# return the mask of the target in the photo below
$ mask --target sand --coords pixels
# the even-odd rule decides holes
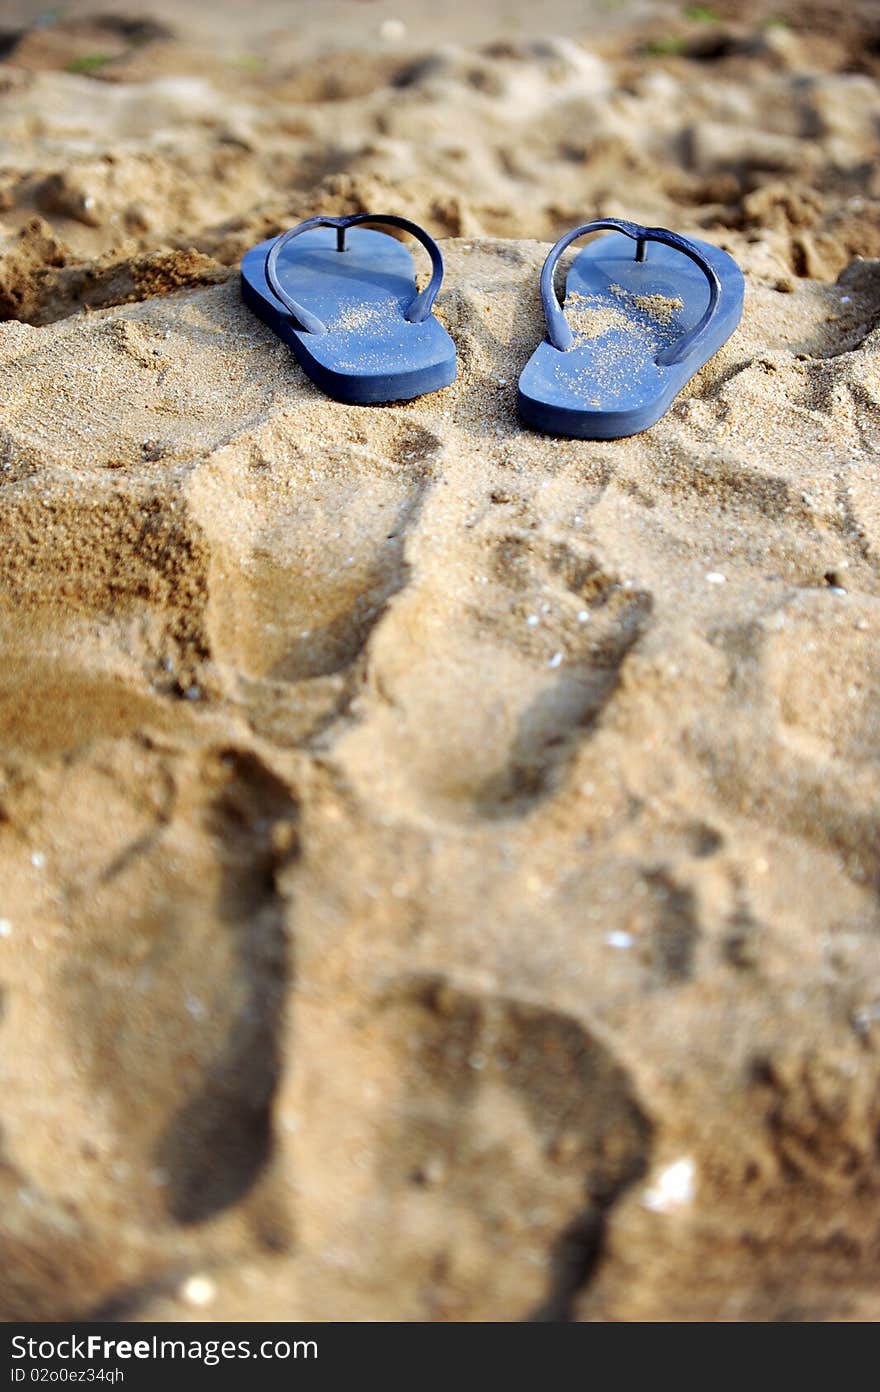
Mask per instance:
[[[537,42],[524,5],[494,10],[494,39],[400,21],[391,7],[350,4],[281,34],[275,6],[250,35],[230,12],[213,35],[193,6],[139,11],[140,28],[76,17],[7,37],[0,75],[0,573],[0,1316],[7,1318],[810,1320],[878,1318],[880,1074],[880,483],[880,232],[878,32],[868,6],[813,13],[726,5],[711,24],[666,10],[541,9],[565,37]],[[515,379],[542,333],[537,281],[547,242],[577,220],[618,214],[708,238],[738,258],[747,280],[743,326],[648,433],[616,443],[552,440],[516,426]],[[459,346],[458,382],[408,405],[363,410],[328,401],[240,300],[236,263],[245,248],[312,212],[372,209],[415,217],[443,238],[448,273],[436,309]]]

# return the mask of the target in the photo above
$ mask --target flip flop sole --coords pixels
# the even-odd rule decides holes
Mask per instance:
[[[275,239],[264,241],[245,253],[241,266],[242,299],[292,350],[309,378],[330,397],[348,404],[374,404],[407,400],[449,385],[456,376],[456,346],[438,320],[431,315],[419,323],[411,323],[403,316],[416,291],[413,259],[404,245],[393,237],[363,227],[348,228],[346,251],[338,252],[334,229],[314,228],[283,247],[277,270],[283,285],[294,287],[299,301],[328,326],[323,335],[298,328],[287,309],[267,285],[266,260]]]
[[[671,246],[651,241],[645,261],[634,259],[632,240],[614,231],[588,244],[571,264],[566,281],[566,317],[576,337],[573,347],[561,352],[547,339],[538,346],[520,376],[517,402],[520,421],[541,432],[587,439],[615,439],[639,433],[657,422],[694,374],[711,358],[736,329],[742,314],[744,279],[735,261],[720,249],[702,241],[691,241],[713,266],[722,288],[718,306],[696,353],[679,363],[660,366],[654,358],[695,327],[708,307],[710,290],[703,271]]]

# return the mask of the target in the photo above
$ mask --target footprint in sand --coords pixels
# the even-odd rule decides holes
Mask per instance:
[[[297,744],[335,716],[347,703],[354,665],[389,601],[407,582],[406,536],[418,518],[440,442],[426,430],[407,422],[394,426],[388,452],[353,429],[350,442],[327,444],[330,460],[320,450],[299,456],[287,442],[276,448],[271,440],[222,452],[198,472],[190,487],[191,507],[209,546],[207,630],[210,650],[229,693],[242,705],[255,728],[283,745]]]
[[[438,815],[495,818],[521,815],[554,786],[572,752],[599,720],[618,683],[621,666],[650,621],[652,596],[629,587],[605,570],[586,545],[576,550],[565,540],[550,542],[526,531],[499,530],[493,525],[459,543],[457,552],[444,548],[427,518],[421,527],[417,580],[397,597],[370,643],[367,693],[357,703],[358,724],[342,736],[333,750],[349,777],[413,812],[420,806]]]
[[[4,1053],[10,1077],[2,1124],[6,1167],[18,1175],[0,1234],[0,1314],[8,1319],[39,1310],[45,1318],[83,1317],[132,1282],[147,1282],[180,1257],[186,1233],[231,1208],[248,1213],[251,1192],[269,1172],[274,1140],[273,1108],[292,961],[286,908],[275,875],[297,852],[297,807],[286,787],[253,755],[220,748],[186,755],[157,751],[139,741],[107,740],[72,764],[60,758],[20,781],[6,797],[0,827],[0,878],[32,909],[15,920],[4,956]],[[285,1210],[273,1201],[270,1179],[254,1194],[253,1229],[257,1242],[277,1250],[287,1242]],[[39,1079],[63,1069],[65,1106],[90,1121],[87,1129],[65,1127],[40,1101]],[[99,803],[107,813],[101,835],[81,811]],[[47,796],[42,815],[33,817],[34,779]],[[28,857],[24,831],[41,850]],[[37,1095],[29,1104],[20,1079]]]
[[[314,1111],[298,1152],[300,1185],[310,1195],[329,1164],[336,1181],[334,1205],[325,1207],[320,1234],[321,1249],[344,1253],[350,1280],[380,1302],[399,1291],[398,1317],[420,1319],[567,1318],[574,1292],[588,1279],[597,1259],[608,1214],[625,1191],[646,1169],[652,1146],[652,1125],[637,1096],[634,1081],[610,1049],[574,1017],[502,995],[480,995],[433,974],[400,979],[354,1016],[336,1013],[332,1046],[359,1061],[359,1068],[335,1074],[334,1107]],[[308,1076],[326,1069],[327,1059],[313,1057],[304,1063],[300,1086],[309,1095]],[[371,1172],[382,1176],[381,1194],[363,1181]]]

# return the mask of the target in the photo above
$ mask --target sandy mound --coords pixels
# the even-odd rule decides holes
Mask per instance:
[[[575,0],[475,7],[460,19],[415,0],[404,22],[342,0],[291,28],[287,3],[175,5],[101,18],[85,0],[29,25],[33,5],[19,0],[0,38],[0,873],[0,1317],[507,1319],[877,1319],[880,1105],[880,705],[880,183],[877,7],[735,4],[642,10],[637,30]],[[584,218],[619,214],[707,238],[732,251],[748,275],[744,324],[653,430],[623,443],[586,444],[523,433],[514,418],[516,376],[543,332],[536,282],[547,240]],[[284,347],[240,303],[236,264],[245,248],[314,211],[399,211],[449,239],[440,314],[459,346],[457,384],[407,406],[344,408],[313,390]]]
[[[460,345],[457,385],[405,407],[350,409],[322,398],[239,299],[237,279],[36,327],[2,329],[3,452],[0,851],[4,1059],[2,1312],[8,1317],[127,1313],[185,1318],[192,1272],[211,1273],[214,1315],[519,1318],[535,1311],[595,1318],[876,1316],[877,967],[877,582],[880,263],[858,262],[835,285],[806,280],[783,292],[761,246],[730,242],[749,272],[744,326],[654,430],[627,442],[587,445],[521,433],[512,417],[516,375],[539,335],[539,243],[451,241],[439,311]]]

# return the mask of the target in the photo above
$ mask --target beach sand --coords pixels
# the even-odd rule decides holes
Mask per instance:
[[[880,35],[874,6],[760,7],[723,4],[697,18],[662,6],[488,5],[469,17],[351,2],[263,8],[249,31],[233,8],[142,7],[124,23],[73,5],[60,22],[8,28],[0,72],[0,1185],[0,1318],[815,1320],[880,1318],[880,478]],[[747,275],[743,325],[648,433],[616,443],[556,440],[517,427],[516,377],[544,332],[536,283],[548,242],[577,221],[622,215],[717,242]],[[459,380],[415,402],[365,410],[328,401],[241,301],[236,265],[244,249],[315,211],[398,211],[442,237],[447,273],[436,311],[458,344]]]

